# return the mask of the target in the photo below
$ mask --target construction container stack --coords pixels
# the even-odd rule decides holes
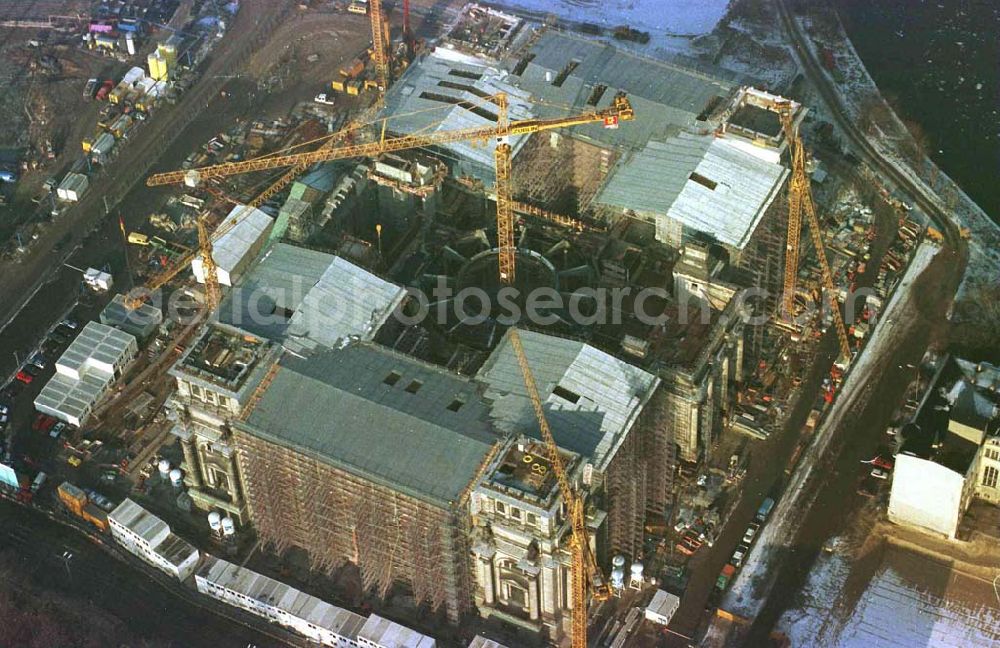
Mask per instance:
[[[97,506],[89,501],[87,494],[80,488],[69,482],[63,482],[57,489],[59,499],[73,515],[90,523],[103,532],[108,529],[108,523],[107,514]]]

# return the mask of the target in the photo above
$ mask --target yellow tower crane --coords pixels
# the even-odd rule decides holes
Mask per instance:
[[[625,94],[617,95],[610,107],[561,118],[519,120],[509,121],[507,114],[507,96],[501,93],[487,98],[498,107],[498,119],[495,125],[385,138],[386,119],[382,123],[383,134],[378,141],[333,147],[323,147],[311,152],[280,155],[272,155],[193,169],[156,174],[147,179],[147,186],[155,186],[184,183],[195,184],[213,177],[222,177],[289,166],[305,167],[318,162],[355,157],[372,157],[385,153],[469,140],[478,141],[497,141],[494,159],[496,167],[496,194],[500,281],[505,284],[512,284],[515,278],[514,203],[512,196],[511,171],[512,149],[509,142],[510,137],[529,134],[542,131],[600,122],[607,128],[617,128],[620,121],[634,119],[633,109]]]
[[[799,248],[802,213],[806,216],[812,241],[819,261],[824,287],[838,339],[842,356],[845,361],[851,361],[851,351],[846,329],[826,253],[822,234],[811,194],[810,182],[805,167],[806,160],[803,144],[797,128],[793,123],[792,106],[790,102],[783,102],[776,106],[791,153],[792,171],[789,187],[789,208],[787,228],[783,294],[783,312],[785,317],[792,318],[799,262]]]
[[[572,631],[572,648],[587,648],[588,614],[589,601],[591,597],[598,601],[608,599],[611,593],[591,549],[586,525],[585,504],[583,496],[576,491],[569,480],[562,457],[546,419],[541,398],[520,338],[516,329],[512,328],[508,333],[510,343],[516,357],[528,395],[532,404],[549,460],[555,473],[570,525]]]
[[[203,215],[197,219],[198,247],[186,253],[168,268],[155,275],[143,285],[145,289],[142,294],[127,296],[124,303],[128,309],[133,310],[144,304],[150,293],[162,287],[190,265],[195,258],[201,257],[205,276],[206,312],[211,312],[219,305],[221,298],[221,290],[218,282],[217,267],[213,258],[212,238],[205,223],[205,216]],[[239,222],[241,211],[218,228],[214,234],[217,237],[230,230]]]
[[[379,92],[384,93],[388,88],[390,76],[389,47],[389,31],[381,0],[369,0],[369,7],[372,35],[372,58],[376,74]]]

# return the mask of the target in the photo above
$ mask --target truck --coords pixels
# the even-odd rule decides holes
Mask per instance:
[[[108,95],[114,87],[115,85],[113,81],[109,79],[105,81],[102,85],[97,91],[95,97],[96,100],[101,101],[107,99]]]
[[[769,497],[763,501],[756,514],[756,520],[762,523],[766,521],[774,507],[775,501]]]
[[[39,472],[32,483],[31,488],[31,494],[37,494],[44,484],[47,478],[47,474],[43,472]]]
[[[83,92],[83,97],[85,100],[89,100],[93,98],[98,82],[98,78],[89,78],[86,83]]]
[[[715,588],[720,591],[725,591],[728,587],[737,569],[731,564],[726,564],[723,568],[718,577],[716,583]]]

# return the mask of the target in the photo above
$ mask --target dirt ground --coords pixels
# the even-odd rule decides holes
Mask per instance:
[[[80,156],[80,141],[94,132],[99,103],[83,99],[82,92],[86,80],[91,77],[106,78],[121,74],[126,68],[124,64],[83,49],[62,44],[50,47],[35,48],[28,45],[28,40],[36,34],[32,31],[7,29],[0,32],[0,112],[5,117],[0,123],[0,148],[40,147],[47,138],[58,157],[35,170],[30,170],[22,176],[15,200],[25,202],[38,191],[45,179]],[[42,55],[52,55],[58,60],[59,72],[48,72],[37,65]]]

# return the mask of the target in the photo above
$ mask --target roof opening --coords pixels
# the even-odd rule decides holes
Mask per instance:
[[[398,382],[402,375],[394,370],[387,375],[383,381],[383,383],[390,386],[394,386]]]
[[[482,118],[491,121],[496,122],[498,118],[497,114],[491,112],[469,101],[446,95],[430,92],[422,91],[419,98],[460,106]]]
[[[607,86],[603,84],[597,84],[594,88],[589,97],[586,103],[591,106],[597,106],[599,102],[607,90]]]
[[[448,410],[454,412],[458,412],[465,403],[459,399],[454,399],[447,407]]]
[[[580,397],[581,396],[561,386],[557,385],[553,390],[553,394],[563,399],[575,404],[579,401]]]
[[[281,318],[282,320],[287,321],[291,319],[294,315],[294,311],[286,308],[281,307],[276,304],[270,314]]]
[[[442,79],[438,81],[438,86],[470,93],[481,98],[488,98],[492,96],[491,94],[483,91],[471,85],[460,83]]]
[[[723,97],[716,95],[709,100],[696,118],[697,121],[706,121],[719,107],[725,100]]]
[[[715,190],[718,185],[715,181],[710,180],[710,179],[695,172],[692,172],[689,177],[689,179],[711,190]]]
[[[477,73],[463,70],[453,69],[449,69],[448,74],[451,75],[473,80],[478,80],[482,79],[482,75]]]
[[[529,53],[521,58],[512,70],[512,74],[516,76],[521,76],[530,62],[535,58],[535,53]]]
[[[412,380],[405,389],[408,393],[415,394],[419,391],[422,386],[422,381],[418,380]]]
[[[555,78],[552,82],[552,85],[556,87],[561,87],[570,74],[580,65],[580,61],[576,60],[571,60]]]

